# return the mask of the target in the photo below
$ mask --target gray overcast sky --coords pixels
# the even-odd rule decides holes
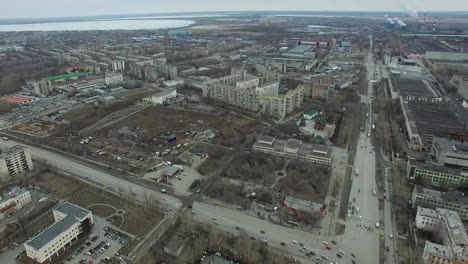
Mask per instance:
[[[56,17],[99,15],[145,13],[182,12],[217,11],[255,11],[259,10],[298,11],[468,11],[468,0],[462,0],[228,0],[113,0],[0,0],[0,18],[23,18]]]

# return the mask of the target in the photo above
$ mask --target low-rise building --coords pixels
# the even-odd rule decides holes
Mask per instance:
[[[273,137],[269,136],[265,136],[261,135],[263,136],[258,136],[256,141],[253,146],[253,149],[256,151],[288,158],[302,160],[314,163],[326,165],[330,165],[333,157],[333,147],[324,145],[315,145],[304,143],[300,140],[295,139],[283,140],[278,140]]]
[[[143,102],[148,103],[159,104],[157,105],[162,104],[168,100],[172,98],[178,97],[177,96],[177,94],[176,89],[167,89],[169,90],[165,90],[156,94],[151,97],[143,98]]]
[[[434,159],[434,162],[439,165],[448,167],[457,168],[461,168],[463,169],[468,168],[468,143],[452,140],[446,138],[434,137],[430,151],[431,155]]]
[[[458,169],[441,166],[436,164],[419,162],[413,159],[409,159],[407,165],[407,178],[412,181],[421,182],[435,186],[451,187],[468,186],[468,171]]]
[[[68,202],[65,202],[53,210],[55,222],[50,226],[36,236],[29,240],[24,245],[27,256],[38,263],[43,263],[47,261],[50,261],[58,256],[77,239],[81,236],[89,233],[94,223],[93,216],[90,211]]]
[[[468,252],[467,248],[468,244],[468,236],[459,214],[455,211],[446,209],[438,208],[434,210],[422,207],[418,207],[416,218],[416,228],[427,231],[432,233],[435,240],[440,241],[442,244],[438,244],[427,241],[424,249],[423,260],[427,263],[458,263],[455,261],[466,260],[468,256]]]
[[[26,172],[30,172],[33,168],[33,164],[29,152],[26,148],[18,145],[13,147],[12,147],[5,152],[0,155],[0,181],[6,182],[17,177]]]
[[[16,187],[11,190],[7,192],[0,197],[0,219],[2,219],[9,216],[30,202],[31,202],[31,198],[30,191],[26,189],[22,189],[18,187]]]
[[[421,206],[431,208],[439,208],[452,210],[457,212],[464,221],[468,221],[468,196],[465,196],[464,193],[456,191],[446,192],[441,192],[436,190],[424,188],[422,186],[416,185],[413,190],[412,197],[411,199],[413,207],[417,206]]]

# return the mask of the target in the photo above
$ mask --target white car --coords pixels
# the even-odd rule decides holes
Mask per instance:
[[[219,222],[217,221],[213,222],[217,225],[219,225]]]
[[[323,240],[322,244],[327,245],[328,245],[328,242],[324,241]]]
[[[343,250],[339,250],[339,252],[343,255],[345,255],[345,252]]]
[[[292,242],[293,244],[297,244],[299,243],[295,240],[293,240]]]
[[[328,257],[324,255],[322,255],[322,258],[328,260]]]

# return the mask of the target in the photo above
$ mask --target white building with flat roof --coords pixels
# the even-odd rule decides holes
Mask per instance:
[[[121,85],[123,82],[123,78],[122,74],[106,74],[105,79],[106,86],[111,87],[115,87]]]
[[[173,98],[177,97],[177,93],[176,89],[167,89],[169,90],[165,90],[156,94],[151,97],[143,98],[143,102],[148,103],[158,104],[158,105],[162,104],[168,100],[172,98]]]
[[[17,145],[8,149],[8,150],[0,155],[0,181],[6,182],[17,177],[23,173],[31,171],[33,169],[33,165],[29,151],[25,148],[21,146]]]
[[[39,263],[50,261],[62,253],[66,247],[81,236],[90,232],[94,222],[92,213],[88,210],[68,202],[65,202],[53,210],[55,222],[39,234],[26,242],[24,245],[27,256]]]
[[[0,198],[0,219],[2,219],[9,216],[21,208],[25,205],[31,202],[31,198],[30,191],[26,189],[22,189],[18,187],[16,187],[11,190],[3,194]]]

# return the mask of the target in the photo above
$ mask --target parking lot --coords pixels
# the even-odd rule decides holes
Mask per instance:
[[[68,258],[66,259],[65,263],[75,264],[94,263],[104,263],[111,258],[114,257],[122,261],[123,259],[118,252],[131,238],[124,234],[108,226],[103,227],[105,228],[97,229],[100,232],[96,232],[89,239]]]

